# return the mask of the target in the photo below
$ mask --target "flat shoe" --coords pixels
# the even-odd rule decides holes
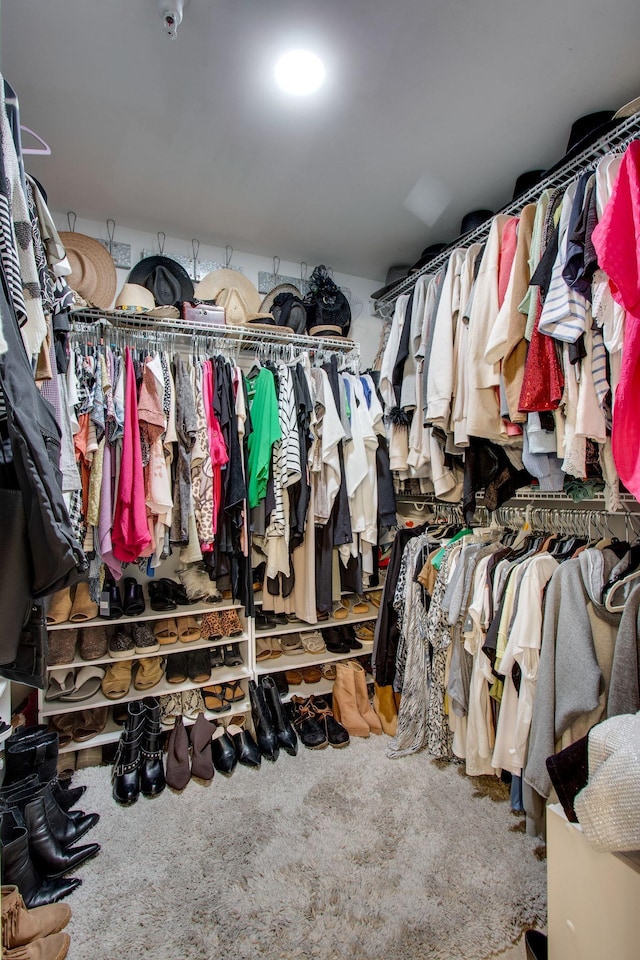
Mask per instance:
[[[304,652],[304,648],[299,634],[288,634],[281,637],[280,639],[283,655],[295,655]]]
[[[73,691],[75,684],[75,676],[73,668],[64,668],[49,671],[49,682],[45,697],[45,701],[52,701],[57,700]]]
[[[301,673],[305,684],[310,684],[319,682],[322,678],[322,673],[319,666],[310,666],[302,668]]]
[[[300,686],[304,681],[303,673],[299,670],[286,670],[284,674],[285,678],[287,682],[290,686]]]
[[[106,671],[104,667],[95,665],[89,665],[79,669],[76,675],[73,690],[58,699],[67,702],[79,702],[90,698],[96,694],[101,686],[102,679],[104,678]]]
[[[106,625],[98,625],[85,628],[80,631],[79,653],[81,658],[88,661],[102,658],[108,656],[108,638]]]

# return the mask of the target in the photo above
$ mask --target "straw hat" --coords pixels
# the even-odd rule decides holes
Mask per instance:
[[[71,275],[66,278],[70,287],[89,303],[105,309],[111,306],[116,290],[117,279],[115,267],[111,255],[103,245],[89,236],[75,232],[60,232],[60,239],[65,249],[72,271]]]
[[[175,306],[167,305],[156,306],[153,294],[147,288],[137,284],[126,283],[116,298],[115,308],[133,314],[145,313],[149,317],[178,319],[180,315]]]
[[[261,298],[257,289],[251,281],[237,271],[229,269],[218,269],[207,274],[197,285],[195,289],[195,298],[202,301],[214,300],[219,303],[218,296],[224,289],[235,289],[242,297],[249,313],[259,313],[261,309]]]
[[[219,291],[216,297],[217,304],[223,307],[225,312],[225,323],[232,325],[240,325],[273,326],[275,322],[273,316],[269,313],[251,309],[244,295],[243,291],[235,287],[228,287]],[[196,290],[197,299],[201,299]]]
[[[275,287],[266,295],[261,304],[259,309],[263,312],[271,312],[275,300],[278,295],[285,293],[291,294],[300,300],[303,300],[303,295],[297,287],[291,284],[283,283]]]

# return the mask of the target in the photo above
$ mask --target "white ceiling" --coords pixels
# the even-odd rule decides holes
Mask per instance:
[[[326,262],[340,272],[380,280],[391,262],[415,261],[426,244],[455,237],[464,212],[477,207],[497,208],[509,200],[516,174],[533,167],[546,167],[563,155],[572,120],[584,113],[620,105],[639,94],[640,3],[636,0],[293,0],[190,0],[175,42],[165,37],[155,0],[2,0],[1,69],[19,93],[22,120],[51,144],[51,158],[30,158],[29,169],[46,184],[52,210],[74,209],[81,216],[182,237],[311,264]],[[329,79],[320,95],[295,101],[273,89],[272,68],[278,54],[292,46],[309,46],[325,59]],[[426,226],[402,204],[417,183],[427,189],[427,207],[447,206],[436,223]]]

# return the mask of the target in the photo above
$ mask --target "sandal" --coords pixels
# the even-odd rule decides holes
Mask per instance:
[[[101,686],[101,682],[105,675],[105,667],[95,665],[89,666],[89,665],[79,669],[76,675],[74,685],[71,691],[59,697],[60,701],[71,702],[78,702],[86,700],[97,694]]]
[[[159,697],[158,700],[160,708],[160,721],[163,725],[172,727],[175,725],[177,717],[182,716],[182,695],[179,693],[170,693]]]
[[[241,682],[239,680],[235,680],[220,685],[222,689],[221,697],[229,703],[238,703],[245,699],[245,693],[241,686]]]
[[[144,658],[137,660],[138,666],[134,683],[135,690],[148,690],[155,686],[159,683],[163,676],[162,663],[162,657],[158,656],[153,656]]]
[[[368,613],[370,608],[368,602],[364,600],[364,598],[356,596],[355,601],[352,606],[352,610],[354,614],[363,614]]]
[[[200,639],[202,635],[200,625],[194,616],[180,618],[178,625],[178,640],[183,643],[194,642]]]
[[[308,666],[301,669],[301,673],[305,684],[311,684],[319,682],[322,678],[322,673],[319,666]]]
[[[223,685],[212,685],[201,688],[206,709],[214,713],[221,713],[231,710],[231,704],[222,697]]]
[[[124,602],[123,604],[124,614],[128,616],[137,616],[142,615],[145,611],[145,602],[142,587],[135,579],[131,577],[124,578]]]
[[[189,679],[195,683],[206,683],[211,677],[210,655],[208,649],[204,648],[187,653],[187,670]]]
[[[205,706],[202,694],[199,689],[190,689],[181,693],[181,709],[183,717],[193,720],[197,719],[199,714],[204,714],[205,710]]]
[[[109,699],[114,700],[122,699],[128,694],[131,682],[131,675],[133,662],[130,660],[119,660],[109,665],[101,684],[103,695]]]
[[[213,670],[224,666],[224,656],[223,649],[221,646],[211,647],[209,651],[210,659],[210,665]]]
[[[73,733],[73,740],[76,742],[85,742],[101,734],[105,728],[108,717],[109,708],[105,706],[80,712]]]
[[[63,623],[68,621],[69,619],[73,603],[70,586],[55,593],[51,599],[46,617],[46,621],[48,625]]]
[[[349,610],[349,602],[346,598],[341,600],[334,606],[333,613],[333,618],[340,620],[344,619],[348,616]]]
[[[272,654],[272,637],[256,637],[256,661],[260,662],[271,658]]]
[[[59,748],[68,745],[73,740],[73,733],[76,722],[76,715],[73,713],[61,714],[49,716],[49,727],[54,731],[58,733],[59,743]]]
[[[299,670],[295,670],[286,670],[284,674],[285,678],[287,682],[290,686],[300,686],[304,681],[303,673]]]
[[[45,701],[50,701],[57,700],[73,691],[75,684],[75,674],[73,668],[61,668],[49,672],[49,682],[45,697]]]
[[[148,588],[151,608],[155,611],[170,611],[176,609],[177,604],[172,598],[170,591],[168,591],[165,581],[162,580],[158,581],[149,581]]]
[[[157,620],[154,626],[154,634],[158,641],[162,645],[172,644],[178,641],[178,632],[177,621],[173,618]]]
[[[244,662],[239,649],[239,645],[237,642],[230,644],[224,645],[223,650],[224,666],[229,667],[233,667],[243,665]]]
[[[377,590],[368,594],[368,598],[373,605],[377,608],[379,608],[381,603],[382,597],[382,590]]]
[[[177,604],[182,606],[191,605],[194,601],[189,598],[185,588],[182,584],[168,578],[163,578],[158,582],[164,585],[167,595]]]
[[[182,683],[188,681],[188,659],[186,653],[170,654],[167,658],[165,675],[166,679],[169,683]]]
[[[325,652],[326,646],[322,632],[317,630],[310,631],[300,633],[302,643],[305,651],[314,654]]]
[[[221,625],[223,630],[223,635],[229,637],[241,636],[244,632],[242,625],[237,612],[235,609],[231,609],[220,612]]]
[[[204,614],[202,618],[201,629],[201,634],[204,639],[216,639],[221,638],[224,634],[219,613],[217,611]]]

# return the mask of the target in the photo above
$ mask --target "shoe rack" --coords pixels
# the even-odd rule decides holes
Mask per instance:
[[[186,654],[198,649],[210,649],[237,642],[243,662],[241,666],[212,668],[210,677],[202,682],[187,681],[178,683],[168,683],[163,671],[162,679],[152,687],[144,690],[135,689],[133,675],[128,693],[123,697],[114,700],[105,696],[101,689],[93,696],[85,700],[73,702],[45,699],[45,691],[39,691],[39,718],[41,723],[47,723],[50,717],[103,707],[113,707],[149,696],[159,697],[168,694],[178,694],[191,689],[200,689],[205,686],[239,680],[244,694],[243,700],[232,703],[231,711],[221,713],[205,710],[206,719],[212,720],[250,711],[247,682],[253,675],[253,648],[250,625],[244,616],[241,605],[228,599],[215,603],[199,603],[182,606],[170,611],[155,611],[151,609],[149,596],[143,578],[137,578],[142,583],[146,609],[143,614],[110,619],[99,617],[78,623],[69,621],[48,626],[48,632],[52,634],[59,630],[79,628],[85,630],[104,626],[121,629],[135,623],[156,621],[169,618],[178,620],[184,617],[199,617],[207,613],[235,610],[243,627],[243,634],[235,637],[207,638],[187,642],[179,641],[169,644],[162,644],[158,650],[146,653],[131,653],[119,659],[108,655],[86,661],[77,654],[69,663],[47,667],[47,674],[54,670],[67,669],[78,669],[85,666],[108,666],[125,660],[136,661],[150,657],[166,657],[171,654]],[[59,749],[61,753],[101,746],[118,741],[123,727],[114,722],[111,709],[103,731],[88,740],[70,742]],[[195,721],[185,717],[185,725]]]
[[[346,653],[333,653],[327,650],[310,653],[306,651],[288,655],[284,653],[277,657],[255,662],[256,678],[262,675],[271,674],[362,657],[372,654],[374,641],[368,642],[361,639],[362,649],[351,650]],[[314,624],[309,624],[298,621],[257,630],[252,620],[254,639],[270,637],[275,638],[290,634],[318,631],[322,632],[328,628],[369,622],[374,626],[378,613],[378,608],[369,601],[369,610],[365,613],[355,614],[350,610],[347,616],[339,619],[332,617]],[[333,680],[323,678],[315,683],[292,686],[288,694],[282,695],[282,701],[287,702],[294,696],[308,697],[312,695],[323,696],[331,693],[333,689]],[[382,577],[379,586],[367,588],[363,591],[363,599],[366,600],[367,593],[382,590],[385,582]],[[260,607],[262,603],[261,595],[257,594],[255,598],[256,607]],[[348,592],[343,594],[344,597],[349,596]]]

